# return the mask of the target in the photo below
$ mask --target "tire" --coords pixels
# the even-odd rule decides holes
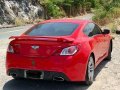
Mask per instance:
[[[111,51],[112,47],[111,49],[111,43],[109,46],[108,55],[105,59],[105,60],[110,61],[111,59],[111,53],[112,49]]]
[[[85,84],[87,85],[91,85],[93,83],[94,79],[94,67],[95,69],[94,62],[94,58],[91,56],[90,55],[89,61],[87,66],[86,75],[86,79]]]

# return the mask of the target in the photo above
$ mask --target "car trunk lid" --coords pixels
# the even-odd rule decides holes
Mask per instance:
[[[73,38],[64,38],[48,37],[36,37],[20,36],[13,36],[15,37],[10,37],[10,39],[15,39],[15,41],[13,45],[14,48],[16,52],[24,56],[31,57],[47,57],[52,55],[59,50],[69,45],[73,42]]]

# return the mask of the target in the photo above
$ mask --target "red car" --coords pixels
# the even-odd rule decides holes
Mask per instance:
[[[109,34],[110,31],[105,29],[104,31],[101,30],[98,25],[91,21],[85,20],[64,19],[61,19],[57,20],[49,20],[41,22],[31,28],[24,33],[20,36],[12,36],[11,39],[13,39],[10,43],[8,47],[7,54],[6,67],[7,75],[9,75],[16,79],[16,78],[20,78],[41,79],[48,80],[65,81],[85,81],[86,84],[89,85],[94,81],[94,71],[97,66],[101,61],[105,59],[109,60],[111,59],[112,45],[112,38]]]

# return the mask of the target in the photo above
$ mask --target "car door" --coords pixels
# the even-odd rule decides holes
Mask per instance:
[[[102,50],[101,44],[102,46],[102,36],[104,35],[100,34],[103,32],[99,32],[98,29],[94,23],[89,23],[85,28],[84,30],[83,30],[86,35],[91,39],[90,44],[92,41],[93,47],[93,51],[95,55],[95,57],[96,63],[102,55],[101,56],[102,53],[101,48]]]
[[[103,48],[104,50],[105,55],[108,51],[110,43],[110,37],[108,35],[104,35],[104,43],[103,41],[104,44]]]
[[[105,37],[102,33],[102,31],[99,27],[99,26],[95,24],[94,31],[93,29],[94,37],[97,41],[98,42],[98,46],[96,46],[100,49],[98,49],[99,55],[98,60],[102,58],[105,54],[105,49],[104,51],[105,42],[104,44],[105,40]]]
[[[100,33],[101,39],[101,56],[107,55],[106,54],[108,50],[109,44],[109,36],[104,34],[102,34],[102,31],[99,26],[96,25],[96,26],[98,29],[98,30],[101,34]]]

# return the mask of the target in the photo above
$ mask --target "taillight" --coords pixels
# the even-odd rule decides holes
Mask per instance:
[[[73,55],[78,51],[78,47],[76,46],[69,46],[71,47],[64,48],[60,54],[61,55]]]
[[[14,53],[14,50],[12,45],[9,45],[8,48],[7,52],[12,53]]]
[[[20,51],[20,45],[18,44],[14,44],[16,45],[9,45],[8,48],[7,52],[12,53],[16,53],[17,55]]]

